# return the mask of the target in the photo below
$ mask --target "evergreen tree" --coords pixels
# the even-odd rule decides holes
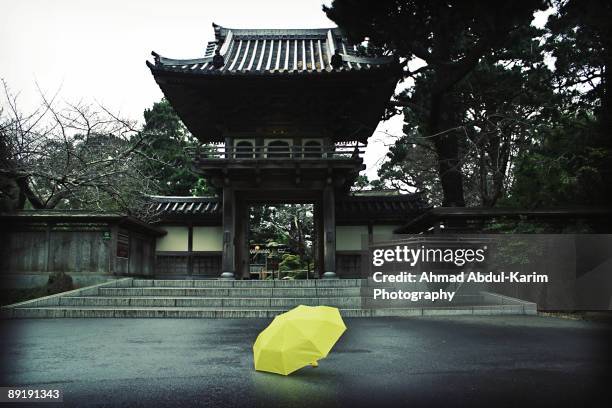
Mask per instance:
[[[143,130],[147,135],[147,143],[143,151],[152,161],[152,176],[158,180],[160,185],[160,194],[181,196],[198,195],[205,195],[211,193],[204,179],[197,174],[192,167],[193,158],[190,151],[198,146],[199,142],[186,128],[170,104],[165,98],[159,102],[154,103],[152,107],[144,111],[145,124]]]
[[[455,1],[443,0],[420,1],[414,0],[382,0],[374,2],[357,0],[333,0],[331,7],[323,7],[328,17],[334,21],[355,41],[360,42],[367,38],[373,46],[393,53],[406,61],[419,59],[425,64],[414,71],[405,70],[405,77],[417,78],[428,75],[430,87],[426,88],[427,114],[420,123],[422,133],[430,138],[435,151],[444,206],[461,206],[465,205],[461,156],[462,143],[466,141],[462,129],[456,125],[461,119],[462,106],[459,99],[455,98],[455,89],[477,66],[479,61],[512,44],[519,32],[529,25],[534,11],[545,8],[547,2],[542,0],[524,0],[487,2],[459,0]]]

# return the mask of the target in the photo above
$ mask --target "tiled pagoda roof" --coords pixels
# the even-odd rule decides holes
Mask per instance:
[[[216,40],[208,43],[204,57],[193,59],[173,59],[164,57],[154,53],[155,63],[146,62],[152,70],[208,75],[259,75],[274,74],[281,75],[346,71],[360,71],[388,67],[392,65],[394,59],[390,56],[368,57],[358,55],[358,49],[354,44],[350,44],[338,28],[312,29],[230,29],[213,24]],[[217,48],[224,60],[224,65],[218,69],[213,66],[213,57]],[[332,67],[331,58],[338,51],[342,59],[342,67]]]

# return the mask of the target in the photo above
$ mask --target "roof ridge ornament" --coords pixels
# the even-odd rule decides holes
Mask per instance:
[[[343,64],[343,59],[339,49],[336,49],[334,54],[332,56],[330,61],[331,65],[334,69],[338,69],[342,68]]]
[[[215,35],[215,38],[218,40],[221,34],[221,29],[222,31],[223,27],[213,22],[212,24]]]
[[[224,57],[220,54],[220,50],[216,48],[212,61],[213,66],[216,70],[222,68],[225,64]]]
[[[331,28],[327,33],[327,48],[326,46],[328,57],[328,61],[331,61],[332,57],[335,52],[335,45],[332,33],[332,32]]]
[[[219,52],[222,56],[226,54],[232,42],[233,38],[233,34],[232,30],[229,30],[223,42],[220,47],[218,47]]]

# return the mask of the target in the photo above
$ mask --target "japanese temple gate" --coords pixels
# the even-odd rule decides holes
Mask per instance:
[[[381,225],[400,226],[420,213],[424,206],[418,195],[352,195],[349,190],[364,167],[362,158],[368,139],[374,131],[394,90],[402,69],[393,57],[365,54],[347,40],[339,29],[230,29],[213,24],[216,40],[208,43],[204,57],[186,60],[165,58],[153,52],[154,62],[147,63],[157,83],[187,127],[203,144],[194,154],[194,168],[216,189],[217,197],[154,197],[152,206],[161,213],[163,226],[171,232],[173,227],[187,231],[187,256],[181,255],[171,243],[172,233],[158,241],[158,273],[172,273],[174,267],[163,260],[173,256],[185,258],[183,269],[190,276],[207,264],[205,274],[217,267],[222,278],[230,279],[248,277],[248,206],[255,204],[290,203],[314,203],[315,247],[319,275],[325,278],[337,278],[338,256],[344,256],[336,245],[338,228],[350,227],[365,234],[373,234],[376,227]],[[211,247],[198,244],[211,238],[197,234],[205,231],[217,235]],[[211,259],[219,254],[221,260],[218,266]]]

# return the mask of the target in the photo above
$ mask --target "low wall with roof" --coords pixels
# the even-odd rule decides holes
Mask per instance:
[[[0,234],[2,245],[0,249],[0,283],[3,288],[21,288],[42,286],[46,284],[50,275],[57,272],[63,272],[72,276],[75,286],[85,286],[102,282],[122,276],[151,276],[154,272],[155,248],[155,237],[163,235],[163,230],[148,225],[120,214],[89,213],[65,211],[24,211],[16,213],[0,215],[0,220],[5,226]]]

